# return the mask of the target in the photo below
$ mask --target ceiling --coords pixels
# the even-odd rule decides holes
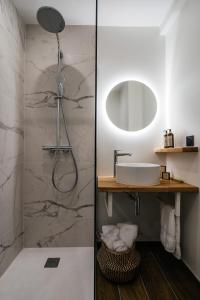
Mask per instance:
[[[95,20],[96,0],[11,0],[17,9],[26,24],[37,24],[36,13],[39,7],[44,6],[52,6],[61,12],[67,24],[74,25],[90,25],[95,24]]]
[[[98,24],[101,26],[160,26],[164,20],[172,4],[175,0],[98,0]],[[52,6],[59,10],[63,15],[66,21],[66,24],[75,25],[90,25],[95,24],[95,12],[96,0],[12,0],[26,24],[37,24],[36,15],[38,8],[45,5]]]
[[[100,26],[142,26],[140,27],[147,26],[160,26],[164,20],[174,0],[99,0],[98,11],[99,11],[98,16],[98,22]]]

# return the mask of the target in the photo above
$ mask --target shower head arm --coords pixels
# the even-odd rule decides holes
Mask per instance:
[[[60,65],[60,61],[63,57],[63,56],[60,46],[60,42],[59,35],[60,34],[56,33],[57,42],[58,48],[58,65]]]

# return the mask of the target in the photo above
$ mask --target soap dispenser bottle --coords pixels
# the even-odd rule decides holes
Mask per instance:
[[[171,129],[168,130],[167,139],[167,143],[169,148],[174,148],[174,135],[171,130]]]
[[[166,129],[164,132],[164,148],[168,148],[168,134]]]

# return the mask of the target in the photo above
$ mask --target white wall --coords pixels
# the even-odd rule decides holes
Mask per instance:
[[[177,21],[170,30],[166,37],[166,51],[167,81],[168,105],[169,109],[168,124],[175,132],[175,137],[176,145],[185,145],[185,135],[195,134],[195,145],[200,146],[200,28],[199,24],[200,16],[200,0],[188,0],[185,5]],[[200,200],[199,195],[188,194],[183,196],[182,213],[182,242],[183,258],[186,263],[198,278],[200,278]],[[169,169],[173,171],[174,175],[181,178],[190,183],[200,187],[200,158],[199,154],[185,154],[183,155],[169,156],[167,162]]]
[[[164,38],[160,36],[158,28],[133,28],[111,27],[98,27],[98,89],[97,110],[98,114],[97,118],[97,141],[98,175],[105,176],[113,175],[113,149],[120,149],[134,153],[131,158],[124,157],[123,161],[129,160],[139,162],[160,162],[159,158],[154,154],[154,148],[162,144],[162,131],[164,128],[164,109],[165,105],[164,92],[164,84],[165,80],[164,75],[165,54],[164,43]],[[107,117],[106,113],[105,104],[106,97],[112,87],[121,81],[130,80],[130,79],[144,82],[148,86],[156,93],[159,107],[157,116],[152,125],[144,130],[134,133],[128,133],[113,126]],[[103,195],[99,195],[98,204],[98,220],[99,226],[104,223],[114,223],[118,221],[131,221],[140,224],[141,239],[152,240],[159,239],[159,204],[155,199],[155,194],[142,194],[141,211],[141,217],[134,218],[134,212],[133,205],[125,194],[115,195],[113,219],[108,219],[105,210],[102,199]]]
[[[155,28],[129,28],[107,27],[100,27],[98,31],[98,117],[97,123],[98,136],[97,146],[98,154],[98,175],[112,175],[112,167],[113,149],[120,149],[135,153],[130,160],[146,162],[158,162],[158,157],[153,153],[153,149],[162,143],[162,129],[164,129],[164,69],[164,39],[159,34],[159,30]],[[134,133],[127,133],[117,128],[111,124],[106,115],[105,102],[107,95],[112,87],[121,81],[130,79],[142,81],[148,85],[157,95],[159,107],[159,111],[155,121],[150,127],[142,131]]]

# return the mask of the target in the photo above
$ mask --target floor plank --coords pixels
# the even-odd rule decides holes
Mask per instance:
[[[135,279],[131,284],[115,285],[104,279],[99,270],[97,276],[97,300],[200,300],[200,284],[183,262],[178,260],[164,250],[160,243],[140,243],[136,245],[141,255],[141,262],[140,273],[137,279]]]
[[[144,257],[143,255],[141,266],[141,276],[149,296],[150,300],[177,300],[177,298],[173,291],[167,282],[155,260],[153,257],[152,253],[148,252]]]
[[[120,300],[149,300],[149,298],[147,294],[147,292],[142,281],[142,280],[141,276],[138,276],[138,277],[134,282],[130,284],[122,285],[118,286],[120,294]]]
[[[106,280],[101,273],[98,266],[97,267],[97,283],[96,296],[96,300],[120,300],[119,292],[118,289],[117,285],[115,285]]]
[[[190,271],[184,264],[182,261],[179,261],[171,255],[164,251],[159,251],[159,249],[153,251],[153,254],[157,260],[167,279],[179,299],[184,300],[199,300],[200,298],[200,284]]]

